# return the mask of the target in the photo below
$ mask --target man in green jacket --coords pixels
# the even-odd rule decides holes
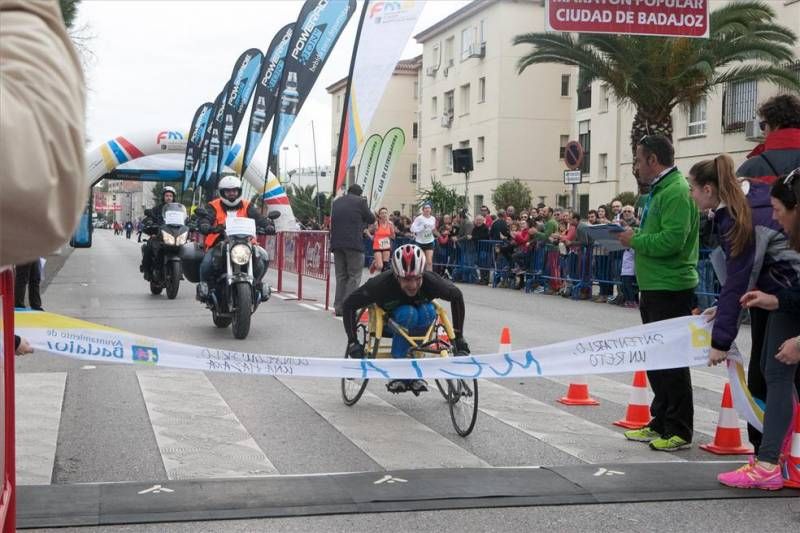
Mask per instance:
[[[622,244],[635,250],[635,268],[637,281],[641,291],[640,310],[643,324],[691,314],[693,293],[698,281],[696,267],[698,259],[699,237],[699,217],[697,209],[690,196],[687,181],[674,164],[674,149],[668,138],[660,135],[647,135],[638,142],[634,164],[638,168],[639,180],[648,185],[649,191],[638,230],[629,229],[619,234],[618,238]],[[648,443],[653,450],[673,451],[690,447],[693,434],[693,402],[690,369],[686,367],[647,372],[654,394],[651,409],[652,418],[647,427],[626,432],[625,436],[630,440]]]

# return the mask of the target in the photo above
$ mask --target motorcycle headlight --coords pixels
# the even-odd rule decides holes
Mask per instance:
[[[250,248],[246,245],[242,244],[237,244],[231,248],[230,253],[230,257],[232,262],[239,265],[245,265],[250,261],[252,252]]]
[[[169,233],[165,231],[162,231],[161,233],[164,244],[169,245],[175,245],[175,238]]]
[[[175,240],[175,245],[180,246],[186,244],[188,237],[188,232],[184,232],[177,236]]]

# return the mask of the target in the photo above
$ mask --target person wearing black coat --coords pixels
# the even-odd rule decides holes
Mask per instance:
[[[331,216],[330,245],[333,253],[336,279],[336,286],[334,302],[334,309],[336,316],[342,316],[342,305],[346,297],[360,286],[361,277],[364,266],[364,246],[362,237],[365,227],[375,222],[375,217],[368,207],[366,199],[362,197],[362,188],[355,184],[349,187],[347,194],[335,200],[332,205]]]

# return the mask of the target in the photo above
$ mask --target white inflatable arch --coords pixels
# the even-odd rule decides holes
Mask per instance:
[[[93,185],[107,174],[119,167],[137,159],[160,154],[185,154],[187,133],[180,130],[161,130],[141,132],[116,137],[105,142],[86,153],[86,160],[88,175]],[[285,191],[277,179],[270,174],[263,196],[270,210],[278,210],[282,216],[276,220],[276,228],[286,230],[295,230],[297,225]],[[266,173],[266,161],[254,158],[243,177],[256,191],[264,191],[264,177]],[[243,151],[239,145],[235,145],[230,152],[225,165],[241,176],[242,156]],[[173,167],[163,171],[176,171]]]

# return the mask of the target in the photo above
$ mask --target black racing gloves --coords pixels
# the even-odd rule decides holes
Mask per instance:
[[[348,344],[346,352],[348,358],[358,359],[362,359],[365,357],[365,353],[364,348],[362,344],[356,341]]]
[[[457,336],[453,341],[453,346],[455,349],[455,355],[467,355],[471,354],[469,346],[467,342],[463,336]]]

